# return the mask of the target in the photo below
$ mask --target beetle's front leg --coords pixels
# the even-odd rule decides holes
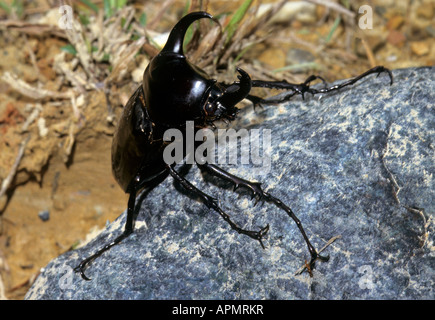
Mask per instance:
[[[326,82],[322,77],[315,75],[310,76],[302,83],[296,84],[287,82],[286,80],[280,81],[272,81],[252,80],[252,87],[259,87],[275,89],[283,89],[291,91],[282,98],[276,99],[270,99],[266,100],[249,94],[246,98],[252,102],[254,106],[269,103],[280,103],[288,100],[296,94],[300,94],[304,98],[304,93],[309,93],[313,95],[332,92],[353,84],[365,77],[371,74],[377,74],[378,77],[380,73],[386,72],[390,79],[390,86],[393,82],[393,76],[390,70],[382,66],[376,66],[357,76],[334,86],[327,87]],[[319,89],[310,88],[310,83],[318,79],[321,80],[324,87]]]
[[[216,211],[231,227],[233,229],[239,233],[244,234],[254,239],[259,241],[264,250],[265,249],[262,239],[267,233],[269,229],[269,224],[257,231],[253,231],[247,230],[241,228],[231,220],[230,216],[226,213],[219,207],[216,199],[206,194],[197,188],[179,174],[175,169],[168,165],[168,169],[171,176],[178,182],[187,190],[200,197],[203,202],[210,208]]]
[[[214,176],[218,177],[227,181],[234,183],[235,189],[242,186],[252,191],[253,197],[262,198],[268,202],[270,202],[274,204],[278,207],[282,209],[287,213],[289,217],[293,219],[302,235],[308,247],[311,257],[309,264],[307,269],[310,271],[314,266],[315,261],[319,259],[322,261],[329,261],[329,256],[324,257],[324,256],[319,255],[315,248],[310,242],[306,234],[300,221],[289,207],[277,198],[266,192],[261,188],[261,184],[257,182],[252,182],[236,176],[231,174],[215,165],[207,163],[202,164],[197,164],[200,169],[208,172]]]

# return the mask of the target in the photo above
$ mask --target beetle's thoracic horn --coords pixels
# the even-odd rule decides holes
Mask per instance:
[[[189,26],[195,21],[202,18],[206,18],[213,19],[212,15],[206,12],[200,11],[190,13],[182,18],[174,27],[171,32],[169,36],[166,44],[161,52],[172,52],[177,53],[183,55],[183,43],[185,34]]]

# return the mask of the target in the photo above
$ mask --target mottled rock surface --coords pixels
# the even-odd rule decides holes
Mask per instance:
[[[309,255],[305,244],[296,226],[283,211],[268,203],[253,204],[248,193],[233,193],[230,188],[207,175],[203,176],[195,166],[185,176],[204,191],[218,198],[221,206],[244,228],[257,230],[269,222],[270,230],[263,250],[257,241],[233,231],[221,217],[194,198],[188,196],[169,178],[149,193],[142,203],[134,234],[96,260],[86,271],[93,281],[84,281],[72,270],[80,261],[122,232],[125,213],[83,248],[66,253],[49,263],[27,294],[26,299],[434,299],[435,275],[434,219],[435,205],[435,155],[435,90],[434,67],[394,70],[395,83],[390,87],[387,76],[371,76],[352,87],[330,95],[294,99],[287,103],[253,111],[250,106],[241,112],[239,122],[232,124],[234,128],[271,129],[271,146],[265,150],[270,154],[270,167],[251,169],[254,164],[221,166],[233,173],[251,180],[261,181],[263,188],[290,206],[302,222],[312,243],[319,249],[333,236],[342,236],[322,252],[331,256],[328,263],[317,263],[312,279],[306,272],[295,275]]]

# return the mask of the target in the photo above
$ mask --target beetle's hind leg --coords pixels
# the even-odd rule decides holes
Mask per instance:
[[[169,172],[172,177],[178,182],[187,190],[200,197],[203,202],[210,208],[216,211],[231,227],[233,229],[239,233],[246,235],[254,239],[259,241],[262,247],[265,248],[262,240],[267,233],[269,229],[269,225],[267,225],[258,231],[254,231],[242,229],[235,223],[231,220],[230,216],[226,213],[219,207],[216,199],[206,194],[197,188],[193,185],[187,180],[178,173],[175,169],[168,165]]]
[[[79,265],[73,270],[79,273],[84,280],[92,280],[85,275],[85,271],[89,264],[110,248],[118,244],[134,232],[134,224],[137,211],[136,197],[138,192],[143,189],[144,190],[139,197],[138,203],[140,203],[147,194],[167,177],[167,172],[163,171],[158,175],[148,180],[142,180],[141,172],[139,171],[132,180],[127,188],[127,192],[129,195],[127,209],[127,215],[123,233],[89,257],[81,261]]]
[[[241,178],[231,174],[215,165],[207,163],[202,164],[197,164],[200,169],[206,171],[212,175],[233,183],[235,188],[242,187],[248,188],[252,193],[253,197],[255,197],[257,201],[263,199],[274,204],[285,211],[289,217],[293,219],[302,235],[306,243],[311,256],[311,260],[307,265],[307,270],[309,270],[310,274],[316,260],[327,261],[329,260],[329,256],[321,256],[310,242],[306,234],[300,221],[289,207],[280,200],[266,192],[261,188],[261,184],[257,182],[252,182]]]
[[[133,232],[134,226],[134,212],[135,206],[136,190],[132,190],[129,196],[128,203],[127,214],[127,218],[124,230],[122,234],[114,239],[114,240],[103,247],[94,254],[83,260],[80,263],[74,270],[75,272],[79,272],[81,276],[84,280],[92,280],[85,275],[85,271],[89,263],[90,263],[98,257],[103,253],[122,241],[124,239],[128,237]]]

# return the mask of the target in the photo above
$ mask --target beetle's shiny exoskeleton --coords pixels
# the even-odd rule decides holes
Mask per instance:
[[[230,121],[236,117],[238,110],[235,105],[246,98],[256,104],[276,103],[287,100],[296,94],[315,94],[331,92],[352,84],[369,74],[387,72],[392,84],[393,79],[390,70],[380,66],[373,68],[358,76],[335,86],[318,89],[310,88],[309,84],[316,79],[323,79],[317,76],[310,76],[304,83],[294,84],[283,81],[269,81],[251,80],[250,76],[241,68],[237,68],[239,81],[229,84],[219,83],[210,77],[202,70],[188,61],[183,52],[183,40],[188,27],[195,21],[202,18],[212,19],[211,15],[205,12],[193,12],[182,18],[173,28],[165,46],[159,54],[152,59],[144,73],[142,85],[136,90],[125,107],[113,139],[112,150],[112,166],[114,177],[125,192],[129,194],[125,231],[113,241],[91,256],[82,261],[75,269],[84,279],[89,280],[84,272],[88,264],[104,252],[121,241],[133,232],[135,200],[138,191],[144,188],[152,188],[170,175],[185,188],[195,194],[210,208],[219,213],[234,230],[259,241],[264,248],[262,240],[269,229],[269,224],[257,231],[245,230],[232,221],[229,215],[218,206],[217,200],[198,189],[178,173],[173,166],[165,163],[163,153],[167,143],[163,140],[164,131],[173,128],[184,129],[187,121],[194,121],[196,131],[209,126],[215,121],[222,119]],[[213,164],[206,163],[202,164],[197,163],[198,167],[217,177],[233,183],[235,188],[242,187],[249,189],[257,200],[262,199],[275,205],[286,212],[288,216],[294,220],[306,243],[311,256],[307,268],[310,274],[316,260],[325,260],[329,258],[320,256],[309,240],[299,220],[290,208],[281,201],[263,190],[258,182],[252,182],[233,175]],[[282,99],[266,101],[249,93],[252,87],[276,88],[289,90],[288,94]]]

